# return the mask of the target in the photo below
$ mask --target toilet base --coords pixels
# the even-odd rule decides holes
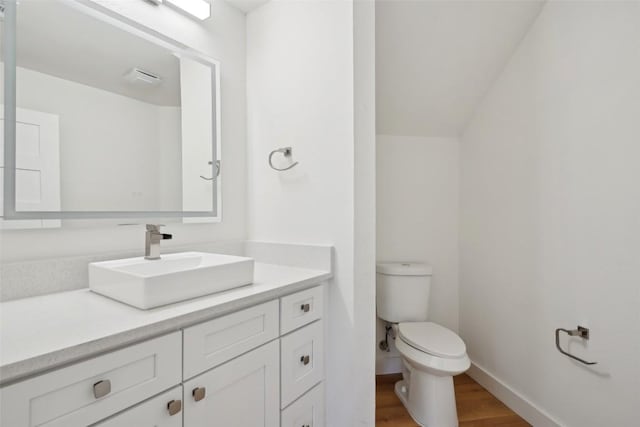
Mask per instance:
[[[452,376],[438,376],[423,372],[414,372],[410,374],[410,381],[401,380],[395,384],[395,392],[413,419],[422,427],[458,427],[458,422]]]

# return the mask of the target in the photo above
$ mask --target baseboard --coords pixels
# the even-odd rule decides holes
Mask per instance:
[[[395,357],[388,357],[380,358],[376,360],[376,375],[381,375],[401,373],[402,371],[402,360],[400,356]]]
[[[474,362],[473,361],[470,368],[466,373],[492,394],[529,423],[535,427],[562,427],[562,424],[556,420],[550,415],[499,379],[494,375]]]

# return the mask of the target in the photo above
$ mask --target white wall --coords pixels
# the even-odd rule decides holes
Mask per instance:
[[[162,107],[28,69],[18,68],[17,73],[18,94],[17,107],[59,115],[61,201],[62,209],[71,211],[94,210],[160,210],[164,201],[175,210],[181,209],[180,189],[160,186],[164,170],[180,170],[180,158],[161,159],[158,145],[168,149],[172,145],[179,146],[180,139],[167,140],[180,126],[180,107]],[[0,80],[4,73],[0,70]]]
[[[369,206],[368,215],[373,215],[373,191],[368,192],[366,184],[373,185],[373,99],[367,98],[367,87],[372,86],[374,68],[371,45],[373,38],[371,4],[355,13],[351,1],[281,2],[273,1],[248,14],[247,21],[248,145],[249,173],[249,232],[252,240],[329,244],[335,247],[334,278],[329,287],[328,313],[326,319],[327,341],[327,426],[374,425],[373,280],[373,254],[354,244],[355,233],[365,233],[366,223],[357,223],[356,213],[363,216],[362,208]],[[289,172],[279,173],[269,168],[267,161],[270,150],[292,145],[294,159],[301,163]],[[367,52],[359,52],[357,70],[364,74],[354,74],[354,18],[358,29],[357,40]],[[368,271],[354,270],[354,259],[357,255],[359,261],[370,266]],[[355,179],[356,171],[362,171],[369,180],[364,183]],[[359,78],[357,96],[354,100],[354,79]],[[370,238],[376,233],[372,226],[368,233]],[[359,161],[355,162],[354,151],[359,152]],[[354,187],[360,191],[356,200]]]
[[[216,103],[214,97],[202,95],[214,93],[212,70],[210,66],[189,58],[180,58],[180,80],[182,116],[182,209],[186,211],[209,211],[213,205],[213,195],[212,188],[215,184],[200,177],[212,177],[214,168],[208,164],[207,160],[212,161],[214,153],[211,142],[214,137],[212,123],[215,119],[214,110]]]
[[[354,298],[355,349],[353,363],[359,369],[354,384],[355,401],[353,410],[356,415],[354,425],[371,426],[375,424],[375,318],[375,292],[376,228],[376,124],[375,41],[375,27],[376,3],[371,1],[355,1],[353,6],[354,106]]]
[[[377,135],[377,260],[385,262],[413,261],[427,263],[433,266],[432,289],[430,298],[429,319],[453,330],[458,331],[458,209],[459,143],[455,137],[414,137]],[[377,373],[399,372],[401,366],[398,353],[393,345],[390,353],[377,349]],[[377,336],[379,341],[385,338],[384,323],[378,319]]]
[[[640,2],[548,2],[531,30],[475,114],[461,142],[461,304],[460,329],[473,361],[554,417],[562,425],[577,427],[625,426],[637,425],[638,389],[640,374],[640,290],[638,276],[640,237],[640,119]],[[589,369],[559,354],[554,347],[554,327],[574,328],[578,324],[591,327],[591,340],[586,344],[575,338],[570,348],[573,354],[600,362]]]
[[[158,146],[160,161],[160,170],[162,170],[157,183],[163,190],[161,193],[161,206],[160,210],[180,210],[182,198],[182,167],[173,167],[177,163],[182,164],[181,144],[176,144],[175,141],[181,141],[182,117],[182,112],[181,108],[168,107],[159,107],[159,125],[157,129],[158,137]],[[176,199],[173,195],[177,195],[177,205]]]
[[[246,127],[245,17],[243,13],[221,1],[212,2],[212,18],[203,22],[198,22],[167,7],[155,7],[144,1],[92,0],[86,2],[100,4],[125,19],[129,19],[176,40],[221,61],[221,111],[223,175],[222,184],[223,201],[222,224],[171,224],[165,229],[174,234],[174,240],[163,243],[168,247],[203,241],[245,239],[246,235],[246,147],[245,143]],[[142,250],[143,238],[143,226],[121,227],[46,230],[0,231],[0,262],[119,251]]]

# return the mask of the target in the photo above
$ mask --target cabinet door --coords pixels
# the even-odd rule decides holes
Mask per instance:
[[[279,405],[280,393],[279,374],[279,344],[276,340],[228,362],[189,381],[184,384],[184,427],[279,427],[280,416]]]
[[[281,420],[281,427],[324,427],[324,391],[323,384],[320,383],[289,406],[282,411]]]
[[[127,426],[144,427],[182,427],[182,388],[180,386],[159,395],[121,413],[97,424],[91,427],[123,427]]]

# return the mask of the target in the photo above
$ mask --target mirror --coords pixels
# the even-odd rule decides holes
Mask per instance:
[[[0,125],[10,128],[3,131],[2,179],[14,185],[4,185],[4,218],[41,221],[41,226],[56,226],[54,219],[155,217],[160,218],[215,217],[219,207],[220,164],[219,151],[219,80],[218,63],[79,2],[24,0],[15,5],[15,0],[8,0],[3,23],[3,79],[8,90],[0,89],[5,103],[0,108]],[[11,85],[15,82],[15,108],[12,112]],[[15,34],[15,54],[10,43]],[[4,227],[18,222],[4,221]],[[15,111],[15,130],[11,117]]]

